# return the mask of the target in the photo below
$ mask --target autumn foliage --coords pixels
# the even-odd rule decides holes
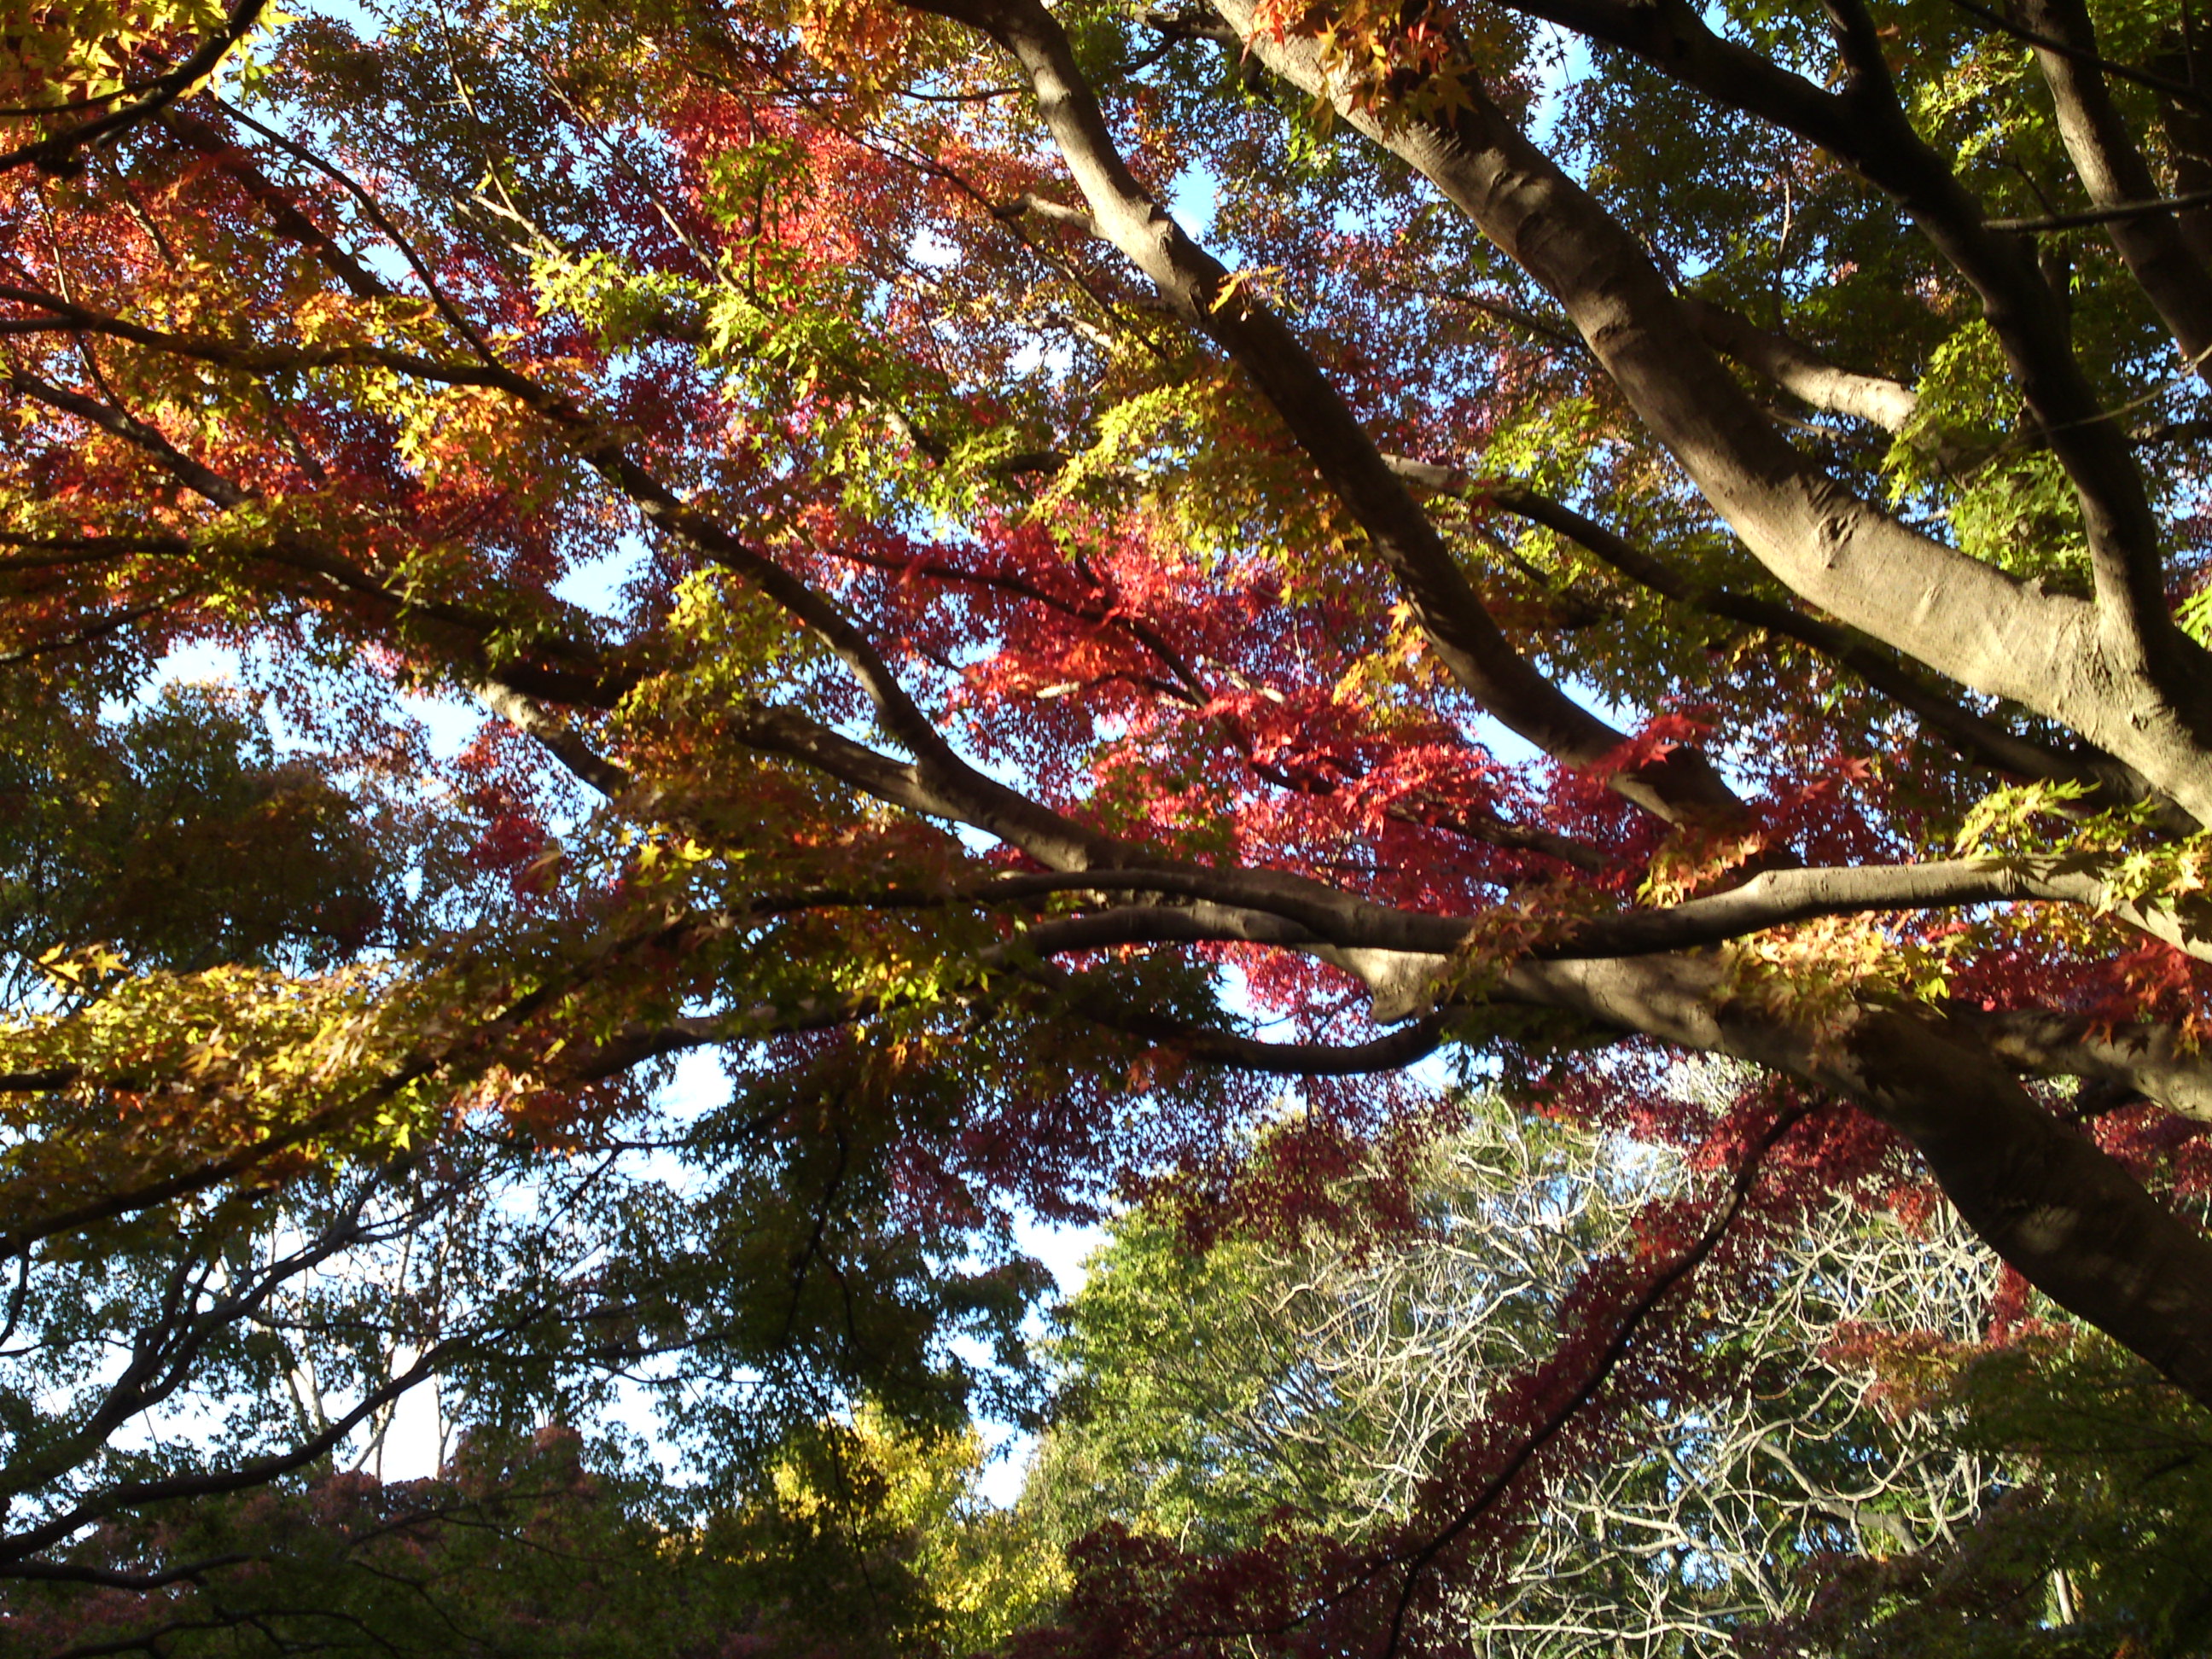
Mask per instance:
[[[295,1533],[568,1651],[605,1620],[517,1565],[533,1612],[483,1589],[563,1528],[644,1576],[691,1561],[687,1652],[908,1650],[999,1639],[1034,1655],[1452,1651],[1560,1469],[1632,1455],[1637,1409],[1738,1387],[1720,1307],[1754,1305],[1783,1255],[1852,1213],[1921,1226],[1945,1203],[2006,1267],[1981,1332],[1928,1381],[1925,1332],[1859,1332],[1850,1363],[1926,1407],[1990,1352],[2040,1376],[2100,1331],[2173,1413],[2212,1404],[2206,889],[2212,806],[2203,368],[2212,349],[2212,88],[2187,9],[2064,0],[1128,5],[1080,0],[596,0],[234,11],[151,3],[17,9],[0,52],[0,1229],[8,1271],[0,1639],[27,1654],[324,1643]],[[1483,1109],[1567,1124],[1595,1147],[1664,1149],[1685,1171],[1563,1290],[1547,1343],[1433,1447],[1400,1510],[1364,1531],[1292,1513],[1237,1541],[1103,1525],[1048,1571],[937,1565],[938,1582],[1018,1583],[997,1626],[916,1590],[967,1418],[1036,1411],[1020,1220],[1088,1221],[1141,1200],[1200,1245],[1317,1229],[1419,1235],[1425,1148]],[[434,1387],[463,1440],[419,1493],[344,1473],[410,1391]],[[682,1480],[624,1487],[547,1425],[630,1421],[647,1398]],[[1848,1572],[1791,1642],[1845,1641]],[[1679,1085],[1692,1054],[1725,1057],[1720,1092]],[[849,1572],[874,1611],[821,1628]]]

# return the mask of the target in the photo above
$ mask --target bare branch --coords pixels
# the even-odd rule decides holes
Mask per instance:
[[[2200,191],[2143,199],[2118,202],[2107,206],[2033,217],[1988,220],[1989,229],[2014,233],[2031,234],[2106,224],[2212,204],[2212,191]],[[2201,360],[2190,360],[2201,374],[2204,369]]]
[[[1387,1659],[1398,1651],[1417,1588],[1437,1559],[1507,1492],[1531,1461],[1589,1405],[1630,1351],[1641,1328],[1664,1299],[1702,1266],[1740,1215],[1767,1154],[1812,1109],[1798,1105],[1779,1113],[1743,1156],[1714,1217],[1694,1241],[1655,1276],[1620,1314],[1611,1334],[1565,1395],[1512,1449],[1476,1492],[1415,1549],[1389,1557],[1390,1565],[1402,1565],[1403,1573],[1382,1651]]]

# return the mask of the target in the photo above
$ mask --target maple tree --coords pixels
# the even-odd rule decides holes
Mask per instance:
[[[963,1322],[1011,1358],[1035,1277],[1011,1248],[1012,1216],[1087,1217],[1119,1193],[1176,1190],[1205,1229],[1301,1217],[1376,1146],[1401,1157],[1455,1109],[1427,1057],[1491,1073],[1525,1105],[1677,1143],[1716,1178],[1701,1197],[1658,1199],[1561,1310],[1567,1337],[1461,1431],[1385,1536],[1283,1531],[1219,1556],[1123,1535],[1086,1545],[1056,1650],[1426,1641],[1445,1583],[1483,1571],[1534,1471],[1623,1432],[1622,1401],[1682,1389],[1706,1362],[1668,1311],[1699,1273],[1741,1273],[1838,1190],[1929,1179],[2027,1288],[2212,1404],[2212,1246],[2197,1224],[2212,684],[2204,644],[2202,365],[2212,348],[2212,128],[2185,7],[1961,0],[1126,8],[1024,0],[414,6],[303,17],[149,1],[11,16],[0,282],[7,483],[0,539],[14,803],[80,789],[86,808],[11,817],[12,958],[0,1212],[26,1364],[10,1519],[0,1575],[150,1593],[198,1568],[71,1557],[89,1528],[300,1476],[434,1372],[494,1420],[558,1411],[644,1356],[684,1356],[693,1437],[732,1470],[866,1397],[941,1426],[988,1376],[942,1337]],[[113,714],[188,649],[223,653],[244,690]],[[171,1401],[239,1402],[204,1456],[130,1442]],[[1681,1052],[1747,1060],[1759,1078],[1723,1106],[1683,1104],[1661,1082]],[[690,1123],[655,1096],[676,1055],[722,1055],[731,1101]],[[311,1339],[338,1354],[337,1407],[268,1404]],[[458,755],[425,740],[422,698],[489,715]],[[375,1255],[469,1269],[380,1300]]]

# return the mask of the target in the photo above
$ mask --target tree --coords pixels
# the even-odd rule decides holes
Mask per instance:
[[[1941,1353],[1921,1356],[1914,1406],[1953,1415],[1961,1450],[2000,1457],[2014,1475],[2010,1486],[1956,1534],[1881,1559],[1834,1562],[1809,1607],[1763,1632],[1753,1651],[1955,1655],[2202,1651],[2212,1613],[2203,1575],[2186,1541],[2200,1523],[2208,1495],[2206,1418],[2105,1340],[2081,1334],[2069,1340],[2046,1332],[2037,1340],[1966,1360]]]
[[[1887,1653],[1917,1619],[1956,1641],[1958,1613],[1896,1587],[1917,1574],[1972,1586],[1971,1619],[2002,1608],[2040,1616],[2051,1565],[2034,1549],[2071,1530],[2036,1483],[2027,1442],[2106,1476],[2096,1453],[2159,1448],[2168,1491],[2203,1502],[2203,1471],[2172,1452],[2189,1441],[2185,1409],[2149,1432],[2110,1434],[2143,1399],[2143,1377],[2118,1367],[2070,1378],[2073,1401],[2108,1431],[2090,1444],[2047,1403],[2049,1341],[1985,1346],[1998,1273],[1945,1206],[1901,1215],[1884,1206],[1878,1185],[1841,1194],[1739,1276],[1706,1284],[1680,1316],[1712,1360],[1699,1392],[1636,1402],[1620,1455],[1551,1471],[1493,1576],[1447,1613],[1463,1646],[1497,1656],[1832,1651],[1854,1642]],[[1285,1240],[1192,1249],[1179,1217],[1151,1206],[1121,1217],[1062,1319],[1054,1420],[1023,1501],[1045,1534],[1073,1542],[1108,1522],[1218,1547],[1256,1543],[1287,1514],[1338,1534],[1386,1531],[1402,1516],[1461,1422],[1553,1348],[1584,1263],[1627,1248],[1647,1202],[1707,1183],[1677,1152],[1555,1121],[1505,1120],[1492,1105],[1430,1151],[1413,1184],[1423,1225],[1411,1233],[1346,1218]],[[2142,1566],[2112,1525],[2074,1538],[2075,1574],[2097,1588],[2103,1650],[2166,1631],[2108,1590],[2115,1568]],[[2002,1388],[1960,1386],[1966,1370],[2002,1358],[2014,1371]],[[2104,1506],[2143,1528],[2136,1496],[2106,1488]],[[2040,1415],[2039,1435],[2025,1437],[2002,1413]],[[1995,1652],[2021,1640],[2021,1620],[2003,1618]],[[2140,1480],[2148,1457],[2120,1460]]]
[[[1026,1580],[1048,1565],[1003,1516],[967,1512],[977,1447],[958,1437],[908,1438],[865,1420],[793,1437],[760,1499],[698,1528],[673,1530],[653,1481],[595,1470],[573,1433],[547,1431],[525,1442],[490,1434],[470,1439],[437,1478],[384,1484],[366,1473],[326,1473],[297,1489],[268,1488],[101,1528],[82,1553],[120,1565],[155,1556],[219,1564],[141,1591],[88,1598],[81,1585],[33,1582],[9,1595],[4,1632],[11,1651],[370,1651],[391,1654],[902,1653],[981,1650],[1002,1632],[996,1621],[1038,1594]]]
[[[2180,6],[1574,0],[1148,9],[1005,0],[428,6],[296,18],[150,1],[40,9],[11,23],[1,239],[8,668],[76,775],[152,787],[100,708],[180,647],[219,647],[286,733],[189,780],[192,831],[149,864],[94,815],[15,821],[64,892],[19,927],[0,1224],[33,1344],[9,1477],[25,1493],[0,1572],[68,1577],[67,1540],[125,1513],[298,1477],[440,1366],[546,1412],[650,1349],[703,1367],[697,1444],[761,1447],[877,1396],[941,1424],[983,1379],[938,1334],[965,1319],[1015,1357],[1014,1211],[1068,1218],[1149,1183],[1197,1193],[1216,1224],[1310,1211],[1372,1142],[1406,1148],[1441,1107],[1426,1055],[1492,1067],[1519,1101],[1671,1139],[1723,1177],[1707,1201],[1661,1200],[1564,1308],[1568,1338],[1463,1431],[1388,1537],[1275,1534],[1218,1561],[1102,1542],[1065,1642],[1407,1644],[1548,1462],[1607,1447],[1630,1403],[1711,1371],[1672,1310],[1700,1271],[1736,1271],[1902,1147],[2021,1279],[2212,1403],[2212,1243],[2176,1200],[2201,1191],[2203,916],[2212,715],[2202,599],[2208,139],[2191,14]],[[702,1163],[598,1234],[519,1231],[400,1324],[317,1326],[355,1358],[336,1414],[266,1413],[155,1478],[122,1431],[232,1364],[285,1368],[257,1331],[295,1285],[467,1214],[490,1158],[535,1195],[645,1146]],[[1765,1077],[1723,1109],[1685,1108],[1656,1080],[1683,1051],[1744,1060]],[[653,1101],[672,1055],[726,1055],[733,1101],[689,1127]],[[490,719],[457,757],[427,749],[406,699],[472,700]],[[55,1440],[28,1410],[62,1354],[82,1405]],[[210,703],[151,744],[243,719]],[[1290,1091],[1296,1127],[1246,1150]],[[118,1376],[82,1357],[131,1332]],[[118,1274],[112,1307],[70,1287]]]

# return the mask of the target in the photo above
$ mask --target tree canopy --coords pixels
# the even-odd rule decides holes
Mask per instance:
[[[1454,1651],[1498,1614],[1575,1472],[1650,1486],[1653,1440],[1715,1471],[1744,1376],[1810,1401],[1855,1376],[1842,1462],[2042,1451],[1968,1485],[1989,1580],[2057,1597],[2004,1628],[2087,1652],[2201,1640],[2187,1567],[2154,1547],[2209,1501],[2146,1498],[2197,1464],[2212,1393],[2211,1069],[2212,609],[2203,469],[2212,452],[2212,74],[2188,0],[388,0],[280,14],[264,0],[64,0],[11,10],[0,56],[0,1640],[40,1655],[331,1647],[895,1652],[1013,1641],[1038,1654]],[[1376,1480],[1392,1439],[1332,1386],[1301,1410],[1335,1462],[1244,1463],[1228,1501],[1129,1499],[1134,1466],[1064,1482],[1064,1565],[974,1507],[970,1422],[1040,1420],[1026,1221],[1088,1222],[1134,1204],[1127,1249],[1280,1251],[1431,1237],[1454,1209],[1431,1156],[1475,1117],[1582,1150],[1489,1211],[1504,1254],[1571,1189],[1603,1194],[1565,1277],[1463,1315],[1498,1373]],[[1680,1566],[1703,1626],[1818,1650],[1957,1636],[1956,1566],[1754,1505],[1726,1523],[1768,1570],[1856,1552],[1821,1597],[1739,1601]],[[1890,1241],[1880,1294],[1757,1343],[1725,1333],[1872,1231]],[[419,1490],[349,1472],[409,1391],[434,1388],[454,1438]],[[1050,1458],[1223,1455],[1188,1432],[1063,1404]],[[1061,1339],[1063,1376],[1110,1380],[1110,1295]],[[2148,1439],[2050,1431],[2092,1396]],[[1221,1351],[1224,1410],[1273,1371]],[[1613,1571],[1553,1533],[1553,1572]],[[623,1608],[681,1604],[653,1636]]]

